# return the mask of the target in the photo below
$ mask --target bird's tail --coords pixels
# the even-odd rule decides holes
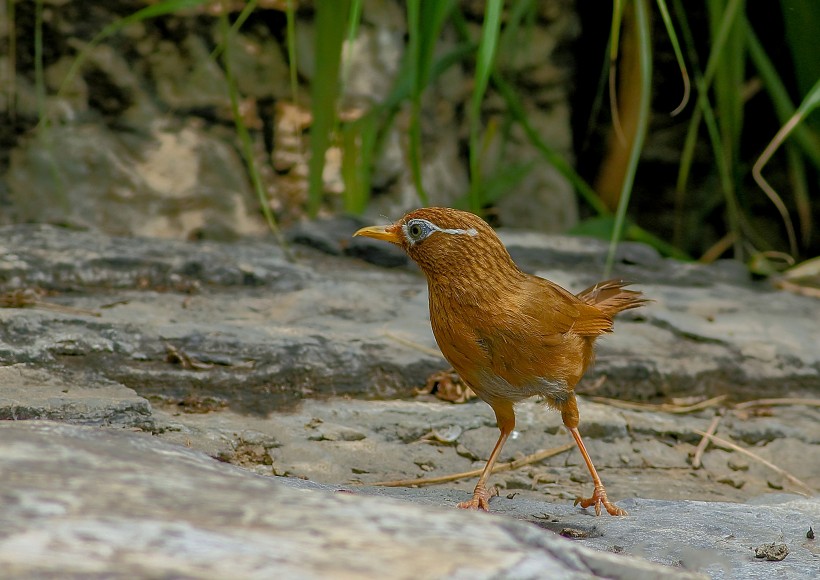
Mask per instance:
[[[609,316],[613,317],[621,311],[639,307],[651,301],[645,297],[640,291],[627,290],[623,288],[631,283],[618,279],[613,279],[598,283],[577,294],[578,298],[588,304],[595,306]]]

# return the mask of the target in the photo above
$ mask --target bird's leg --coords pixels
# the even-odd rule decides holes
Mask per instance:
[[[591,498],[576,498],[574,504],[579,505],[583,508],[594,506],[597,517],[601,514],[602,505],[610,515],[617,516],[628,515],[626,511],[610,502],[603,484],[586,449],[577,426],[579,421],[577,404],[573,393],[570,399],[562,410],[562,419],[575,440],[593,480],[594,490]]]
[[[497,419],[500,435],[490,456],[480,476],[471,500],[459,503],[458,507],[464,509],[481,509],[489,512],[489,500],[492,496],[497,495],[496,487],[487,488],[486,483],[494,465],[505,443],[515,426],[515,418],[512,403],[494,404],[493,406]]]

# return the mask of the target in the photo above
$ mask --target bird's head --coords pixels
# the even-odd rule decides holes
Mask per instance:
[[[411,211],[391,225],[366,227],[357,231],[353,236],[364,236],[387,241],[402,247],[410,258],[414,260],[429,278],[439,275],[451,275],[476,269],[480,271],[513,269],[517,270],[506,249],[490,226],[482,219],[471,213],[449,208],[430,207]]]

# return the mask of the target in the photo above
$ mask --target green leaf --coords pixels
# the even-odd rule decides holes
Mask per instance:
[[[233,120],[242,148],[242,154],[263,214],[269,227],[283,250],[287,259],[292,259],[289,249],[270,207],[258,167],[255,161],[253,141],[249,131],[243,120],[239,105],[239,92],[230,62],[230,51],[231,47],[230,38],[231,32],[227,17],[224,13],[220,19],[223,47],[222,60],[226,76]]]
[[[361,214],[366,207],[370,197],[371,168],[374,162],[379,129],[379,118],[375,115],[366,115],[355,121],[344,125],[342,129],[342,177],[345,185],[344,194],[344,201],[345,211],[355,214]]]
[[[408,0],[407,6],[409,43],[407,48],[408,56],[407,60],[411,85],[412,105],[411,114],[409,155],[414,183],[422,205],[428,205],[429,200],[422,183],[421,166],[421,101],[423,93],[429,82],[435,48],[443,24],[454,5],[453,0],[444,0],[433,2],[421,2],[421,0]]]
[[[486,0],[485,11],[481,40],[478,49],[473,91],[469,104],[470,136],[470,151],[469,155],[471,184],[470,191],[470,207],[473,212],[480,212],[484,204],[480,194],[482,188],[481,182],[480,159],[481,106],[492,71],[500,30],[503,0]]]
[[[339,90],[339,75],[342,49],[349,12],[349,0],[318,2],[315,7],[315,77],[312,86],[312,122],[310,134],[311,155],[309,161],[308,192],[308,214],[316,217],[324,197],[323,176],[326,152],[331,142],[331,133],[337,122],[336,103]]]

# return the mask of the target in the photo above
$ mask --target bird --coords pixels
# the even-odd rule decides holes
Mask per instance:
[[[613,317],[621,311],[641,306],[648,301],[641,292],[623,288],[630,283],[617,279],[601,282],[575,295],[549,280],[524,272],[518,267],[493,229],[476,214],[445,207],[427,207],[411,211],[390,225],[362,227],[354,235],[386,241],[401,247],[425,275],[428,285],[430,320],[435,339],[444,357],[475,393],[494,410],[500,435],[479,478],[471,499],[457,505],[462,508],[489,511],[489,499],[498,492],[487,485],[488,479],[505,443],[515,428],[515,403],[538,395],[552,408],[560,411],[563,423],[574,439],[593,480],[593,494],[587,498],[577,497],[574,503],[582,508],[594,507],[596,515],[600,515],[602,506],[612,516],[628,515],[626,511],[612,503],[587,451],[579,431],[579,413],[574,389],[594,359],[594,343],[596,338],[613,330]]]

